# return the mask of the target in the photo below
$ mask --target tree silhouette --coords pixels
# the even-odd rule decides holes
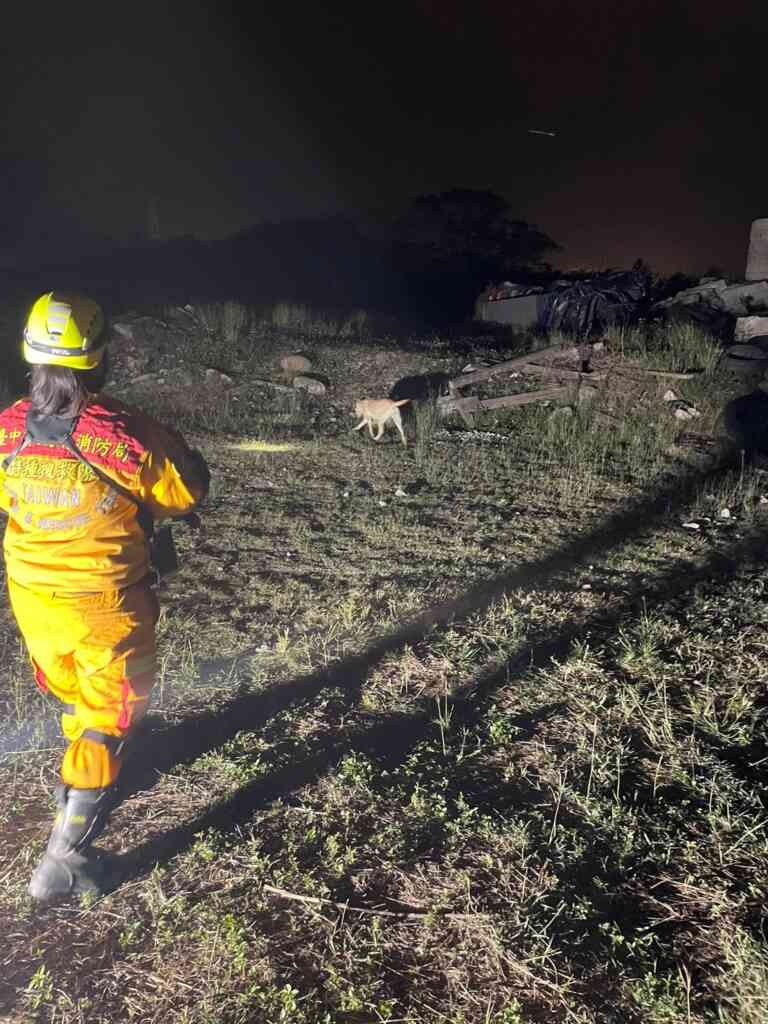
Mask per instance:
[[[395,236],[406,266],[411,270],[435,270],[460,272],[470,275],[473,279],[500,278],[523,268],[542,267],[542,256],[558,249],[558,245],[541,230],[513,216],[507,201],[494,192],[457,188],[435,195],[418,196],[395,225]]]
[[[477,296],[488,281],[498,281],[508,277],[523,279],[533,271],[543,271],[551,269],[542,261],[543,256],[558,249],[558,245],[541,230],[515,217],[505,199],[490,191],[457,188],[435,195],[418,196],[393,224],[392,247],[393,265],[404,277],[412,305],[421,309],[435,322],[462,319],[470,313]]]

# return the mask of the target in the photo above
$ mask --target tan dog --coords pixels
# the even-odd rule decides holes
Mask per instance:
[[[396,401],[388,399],[364,399],[356,402],[354,409],[355,414],[362,417],[361,422],[352,429],[357,431],[367,424],[371,437],[376,441],[381,440],[386,422],[391,420],[394,425],[399,432],[404,446],[408,445],[402,427],[402,422],[399,407],[407,403],[410,399]],[[374,422],[378,428],[378,432],[374,437],[373,428]]]

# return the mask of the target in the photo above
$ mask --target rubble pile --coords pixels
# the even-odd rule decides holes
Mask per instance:
[[[694,285],[656,302],[650,301],[648,276],[642,271],[596,273],[582,280],[558,279],[546,287],[510,281],[488,285],[475,304],[475,319],[537,330],[546,334],[557,331],[586,337],[598,334],[609,325],[643,319],[692,322],[713,334],[736,343],[764,344],[768,355],[768,217],[753,222],[744,280],[733,282],[721,277],[704,277]]]

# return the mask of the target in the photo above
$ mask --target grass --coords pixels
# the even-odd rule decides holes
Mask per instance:
[[[203,533],[175,530],[184,568],[165,588],[158,633],[162,665],[150,724],[125,772],[127,794],[102,842],[120,856],[124,883],[102,901],[43,909],[30,905],[24,887],[47,836],[51,811],[40,795],[51,791],[61,754],[53,710],[35,693],[8,609],[0,609],[4,663],[0,835],[0,1004],[10,1021],[287,1022],[294,1024],[551,1024],[762,1024],[768,1013],[767,958],[763,928],[768,850],[764,676],[768,616],[763,535],[768,477],[757,469],[694,464],[669,453],[681,430],[653,386],[630,384],[632,366],[689,367],[697,351],[703,374],[679,386],[713,430],[726,388],[706,340],[675,336],[641,345],[627,336],[609,387],[567,419],[533,406],[477,422],[506,443],[446,441],[427,406],[407,424],[413,442],[405,452],[394,434],[378,445],[332,423],[333,394],[325,406],[258,391],[250,413],[195,401],[157,410],[193,432],[215,471]],[[311,347],[322,370],[337,379],[359,358],[361,382],[381,380],[376,348],[339,350],[299,333],[292,346]],[[287,337],[250,323],[259,340],[248,371],[262,378]],[[452,355],[429,342],[424,358],[443,368]],[[388,345],[386,360],[406,360]]]

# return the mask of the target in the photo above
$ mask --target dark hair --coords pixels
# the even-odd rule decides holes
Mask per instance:
[[[106,351],[99,366],[91,370],[80,371],[56,365],[36,364],[32,366],[30,389],[29,393],[32,409],[41,415],[75,416],[79,414],[88,402],[92,394],[102,389],[106,376]]]

